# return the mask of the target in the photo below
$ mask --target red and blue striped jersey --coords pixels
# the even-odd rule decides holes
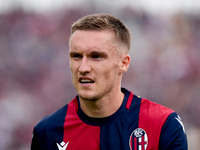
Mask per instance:
[[[31,146],[31,150],[187,150],[187,140],[183,125],[177,113],[170,109],[158,104],[143,98],[140,98],[122,87],[122,92],[125,94],[123,102],[120,108],[111,116],[103,118],[93,118],[88,116],[81,110],[78,96],[65,106],[54,113],[42,119],[35,127],[33,133],[33,137]]]

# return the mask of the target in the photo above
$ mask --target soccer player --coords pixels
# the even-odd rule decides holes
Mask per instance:
[[[122,75],[129,69],[130,59],[129,53],[131,42],[131,36],[129,31],[125,25],[117,18],[108,14],[96,14],[86,16],[80,19],[72,25],[69,41],[70,49],[69,53],[70,57],[70,66],[73,84],[78,94],[72,101],[54,113],[42,119],[35,127],[33,133],[33,137],[31,147],[32,150],[187,150],[187,140],[183,124],[177,113],[170,109],[144,98],[140,98],[127,89],[121,87],[121,83]]]

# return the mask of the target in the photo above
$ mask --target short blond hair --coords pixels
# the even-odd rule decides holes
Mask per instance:
[[[73,24],[71,28],[71,37],[75,31],[80,30],[92,30],[97,31],[108,30],[114,32],[118,40],[127,46],[128,51],[130,50],[131,44],[131,35],[129,30],[124,24],[124,23],[117,18],[109,14],[101,13],[103,14],[96,14],[88,15],[80,19]]]

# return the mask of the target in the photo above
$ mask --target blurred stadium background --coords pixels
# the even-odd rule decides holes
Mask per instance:
[[[190,150],[198,150],[200,146],[200,57],[200,2],[197,0],[168,0],[163,1],[155,0],[142,0],[138,1],[124,0],[107,1],[103,0],[99,1],[95,0],[41,0],[28,1],[24,0],[0,0],[0,150],[23,150],[30,149],[31,138],[33,128],[41,118],[61,107],[75,97],[76,93],[72,85],[68,59],[68,40],[71,24],[79,18],[87,14],[104,12],[113,14],[125,22],[125,23],[131,30],[133,40],[131,52],[130,53],[132,58],[129,70],[123,77],[123,86],[132,91],[136,94],[171,108],[175,110],[181,117],[185,126],[188,138]]]

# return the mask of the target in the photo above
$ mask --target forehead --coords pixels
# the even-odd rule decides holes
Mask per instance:
[[[75,31],[71,37],[70,40],[69,45],[70,43],[70,49],[81,48],[103,48],[107,47],[107,48],[111,46],[116,46],[116,41],[114,33],[110,31],[85,31],[77,30],[79,31]]]
[[[75,36],[76,37],[83,37],[92,36],[96,36],[101,38],[102,37],[110,37],[114,38],[115,36],[114,32],[109,30],[77,30],[72,34],[71,38]]]

